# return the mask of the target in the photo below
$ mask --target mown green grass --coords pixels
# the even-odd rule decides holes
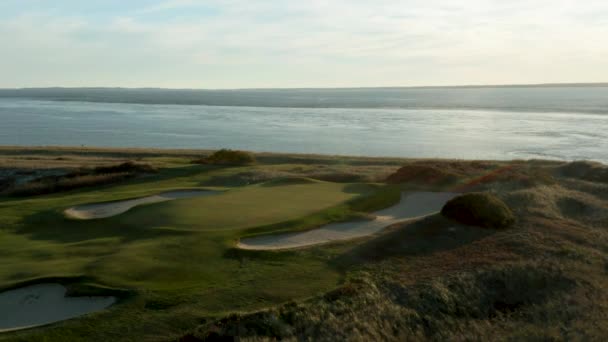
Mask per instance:
[[[214,187],[225,192],[215,196],[185,199],[137,207],[126,213],[112,218],[93,220],[70,220],[61,213],[66,208],[77,204],[115,200],[147,195],[171,189],[199,187],[217,174],[240,172],[246,168],[223,169],[209,166],[188,165],[163,170],[157,175],[133,180],[118,186],[108,186],[24,199],[0,199],[0,287],[35,279],[51,277],[81,277],[98,285],[135,291],[135,295],[105,312],[39,329],[0,335],[0,340],[46,338],[50,340],[77,339],[109,340],[122,339],[171,338],[200,323],[201,319],[218,316],[236,311],[257,309],[322,293],[338,285],[344,274],[329,265],[329,251],[300,251],[233,254],[234,243],[241,237],[259,231],[259,227],[310,228],[328,221],[353,217],[355,211],[380,205],[377,198],[369,197],[380,189],[377,185],[332,183],[311,180],[293,181],[276,181],[236,188]]]

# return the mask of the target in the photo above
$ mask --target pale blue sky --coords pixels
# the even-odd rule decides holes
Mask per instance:
[[[326,0],[290,1],[268,0],[109,0],[99,1],[65,0],[1,0],[0,5],[0,87],[67,86],[106,86],[196,88],[310,87],[386,86],[571,82],[608,82],[608,0]]]

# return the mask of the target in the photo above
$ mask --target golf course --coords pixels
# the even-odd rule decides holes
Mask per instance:
[[[331,340],[354,336],[355,340],[489,337],[497,328],[516,337],[568,337],[572,330],[592,339],[606,333],[608,269],[608,176],[605,165],[587,162],[426,160],[258,153],[235,151],[67,148],[6,148],[0,148],[5,185],[0,192],[0,303],[11,303],[12,313],[0,307],[0,341],[35,341],[88,340],[111,341],[204,341],[224,337]],[[59,307],[34,320],[28,313],[37,302]],[[384,328],[387,321],[400,322],[397,330]],[[558,330],[567,315],[572,329]],[[60,312],[63,301],[75,307]],[[92,303],[66,302],[87,299]]]

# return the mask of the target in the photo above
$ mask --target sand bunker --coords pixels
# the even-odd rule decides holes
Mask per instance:
[[[124,213],[134,207],[145,204],[155,203],[174,200],[178,199],[213,195],[219,193],[218,191],[196,190],[176,190],[145,197],[138,198],[119,201],[100,203],[86,204],[69,208],[64,211],[67,217],[78,219],[97,219],[110,217]]]
[[[65,297],[67,289],[63,285],[57,284],[38,284],[0,293],[0,332],[4,332],[23,329],[45,325],[73,318],[105,309],[116,302],[116,297]]]
[[[257,250],[271,250],[295,248],[325,243],[333,241],[346,240],[370,235],[380,231],[386,227],[400,221],[422,217],[439,212],[445,203],[460,194],[456,193],[434,192],[412,192],[403,193],[399,204],[374,213],[376,216],[375,220],[337,223],[330,224],[310,231],[260,236],[241,240],[237,246],[242,249]]]

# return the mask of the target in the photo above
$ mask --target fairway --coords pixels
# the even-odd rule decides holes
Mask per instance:
[[[167,169],[162,175],[144,182],[136,181],[124,185],[88,191],[84,190],[20,200],[4,198],[0,203],[0,222],[4,225],[0,235],[0,250],[3,256],[0,266],[0,287],[9,286],[31,280],[52,277],[88,277],[94,283],[134,291],[135,297],[104,312],[70,321],[69,328],[78,331],[93,329],[87,324],[106,314],[114,317],[111,324],[118,330],[133,320],[151,320],[158,323],[184,310],[191,314],[180,314],[178,321],[191,325],[197,315],[217,315],[235,310],[252,309],[321,293],[337,285],[341,278],[340,272],[328,266],[325,257],[313,252],[271,254],[260,258],[244,258],[230,253],[240,237],[254,232],[290,229],[303,229],[348,216],[349,210],[343,203],[358,197],[373,194],[377,187],[364,184],[333,183],[306,179],[281,180],[234,188],[213,187],[222,192],[209,196],[183,198],[157,203],[143,203],[115,216],[88,220],[77,220],[64,217],[63,210],[79,205],[134,198],[187,187],[191,189],[216,171],[194,172],[190,166]],[[153,311],[153,307],[163,307],[162,313]],[[161,323],[157,329],[165,329]],[[59,328],[60,335],[66,333]]]

